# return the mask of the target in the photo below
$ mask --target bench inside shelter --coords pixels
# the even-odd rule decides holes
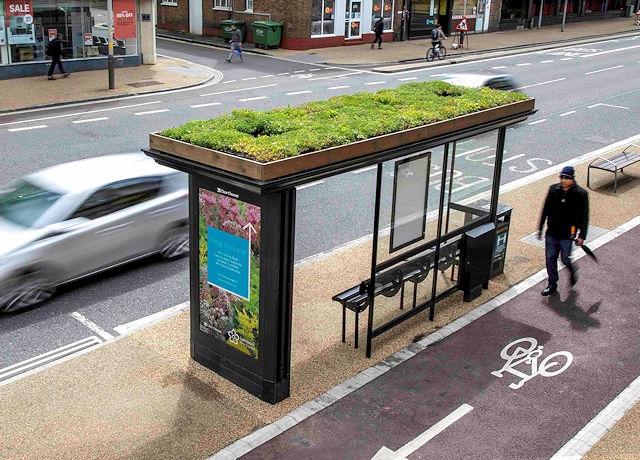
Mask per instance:
[[[588,167],[587,178],[587,186],[590,187],[590,173],[592,168],[612,172],[614,173],[614,193],[617,193],[618,172],[624,173],[624,168],[640,161],[640,145],[632,143],[623,150],[623,151],[608,158],[604,157],[598,157],[591,162]]]
[[[404,260],[392,267],[375,275],[375,286],[373,290],[373,298],[382,295],[388,297],[393,297],[400,291],[400,310],[404,308],[405,283],[413,283],[413,296],[412,309],[417,308],[417,293],[418,285],[428,277],[429,272],[436,267],[436,249],[432,248],[421,254]],[[372,279],[368,279],[357,285],[333,296],[332,300],[339,302],[342,306],[342,342],[346,342],[346,310],[348,309],[354,312],[355,331],[354,332],[355,348],[358,348],[359,315],[371,305],[369,292]],[[441,245],[437,255],[438,259],[437,267],[443,274],[446,269],[459,264],[460,250],[460,238]],[[454,280],[454,273],[452,268],[451,279]]]

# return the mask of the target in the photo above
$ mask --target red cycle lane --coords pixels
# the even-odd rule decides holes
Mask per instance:
[[[579,260],[580,280],[574,290],[569,289],[566,270],[561,271],[560,293],[545,299],[539,294],[546,282],[538,284],[331,405],[245,455],[242,459],[325,459],[372,459],[381,449],[406,454],[407,458],[478,459],[550,458],[640,374],[640,343],[638,332],[640,321],[640,225],[596,249],[598,264],[586,258]],[[426,442],[424,433],[464,404],[473,408]]]

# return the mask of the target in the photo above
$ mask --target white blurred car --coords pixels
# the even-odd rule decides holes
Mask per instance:
[[[188,175],[160,165],[142,153],[127,154],[104,156],[57,165],[29,175],[21,179],[8,190],[0,193],[0,311],[10,312],[38,304],[50,298],[58,286],[140,258],[159,253],[166,258],[179,257],[189,252],[188,226]]]
[[[500,90],[517,91],[518,86],[519,86],[514,76],[502,73],[492,73],[470,72],[468,73],[461,73],[449,74],[443,77],[442,80],[451,84],[476,88],[487,87]]]

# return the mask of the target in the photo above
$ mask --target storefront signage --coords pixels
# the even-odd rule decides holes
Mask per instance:
[[[89,46],[93,45],[93,37],[92,33],[84,33],[84,45],[88,45]]]
[[[8,28],[7,32],[9,44],[35,44],[35,38],[33,16],[33,9],[31,0],[5,0],[5,13],[8,20]]]
[[[114,28],[114,38],[121,39],[136,38],[136,23],[135,0],[113,0]]]
[[[52,29],[48,29],[48,35],[49,41],[50,41],[57,37],[57,29],[53,28]]]
[[[200,330],[214,336],[250,356],[258,358],[260,254],[260,207],[240,200],[226,190],[218,189],[222,194],[200,188],[199,195],[199,292]]]

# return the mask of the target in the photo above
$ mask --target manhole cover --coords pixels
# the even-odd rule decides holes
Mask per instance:
[[[135,87],[141,87],[157,85],[161,85],[164,83],[160,82],[151,80],[152,81],[147,81],[132,83],[127,84],[128,86]]]

